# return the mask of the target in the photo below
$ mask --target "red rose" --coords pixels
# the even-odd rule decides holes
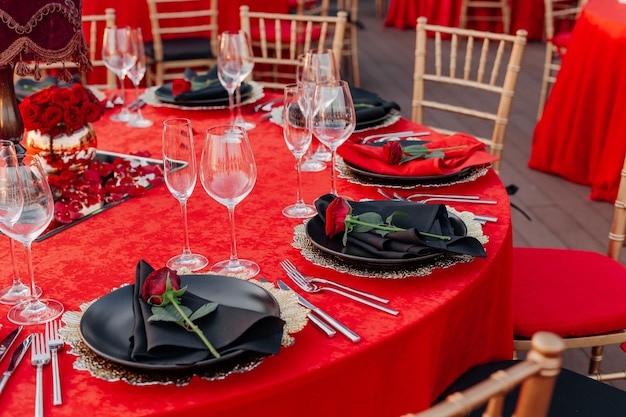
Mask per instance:
[[[36,130],[41,128],[42,118],[42,108],[38,105],[34,104],[29,101],[24,100],[20,106],[21,113],[24,125],[27,130]]]
[[[191,91],[191,84],[190,82],[183,79],[174,79],[172,82],[172,92],[173,96],[176,96],[184,92]]]
[[[90,102],[85,102],[81,107],[80,111],[81,111],[84,121],[89,123],[97,121],[103,113],[103,107],[98,104]]]
[[[85,125],[85,121],[82,113],[78,107],[73,106],[64,109],[63,118],[68,129],[68,134],[71,134],[71,132],[81,129]]]
[[[48,87],[37,92],[33,94],[28,97],[34,104],[43,105],[50,104],[53,94],[59,87],[55,85]]]
[[[327,206],[325,217],[325,232],[328,237],[331,238],[340,233],[344,232],[346,228],[345,220],[352,210],[349,204],[343,198],[336,198]]]
[[[180,289],[180,278],[177,273],[177,272],[166,267],[164,267],[149,274],[145,280],[142,287],[141,298],[147,303],[155,305],[162,305],[165,300],[161,297],[167,291],[167,282],[169,277],[170,284],[173,290],[176,291]]]
[[[50,130],[60,122],[62,121],[63,115],[63,110],[61,107],[54,105],[49,105],[44,111],[42,115],[42,126],[45,131],[41,133],[46,133]]]
[[[88,94],[88,90],[84,88],[81,84],[73,84],[71,87],[71,91],[75,96],[77,100],[77,103],[80,103],[84,101],[88,101],[91,99],[90,98]]]
[[[400,163],[404,155],[404,152],[400,143],[396,141],[392,141],[384,144],[383,146],[383,150],[387,163],[391,165],[395,165]]]
[[[51,103],[55,104],[65,109],[75,106],[80,102],[77,97],[74,93],[72,89],[66,88],[58,88],[54,90],[51,99]]]

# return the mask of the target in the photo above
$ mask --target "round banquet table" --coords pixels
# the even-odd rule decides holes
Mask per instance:
[[[544,112],[535,129],[529,166],[540,171],[558,175],[573,182],[591,186],[590,199],[613,202],[617,195],[619,176],[626,150],[626,122],[623,117],[626,110],[626,80],[623,75],[623,69],[626,64],[626,4],[621,4],[614,0],[590,0],[585,6],[573,30],[571,39],[557,79],[548,98]]]
[[[385,26],[400,29],[415,29],[417,17],[424,16],[428,18],[428,23],[453,27],[459,25],[461,0],[390,0],[384,24]],[[511,20],[511,33],[515,33],[519,29],[527,30],[529,40],[541,40],[543,36],[544,4],[543,0],[512,1]],[[470,28],[493,31],[502,31],[501,23],[485,22],[470,22]],[[472,13],[477,12],[471,9]]]
[[[452,186],[445,191],[472,193],[500,201],[497,205],[480,206],[480,213],[498,216],[498,222],[485,224],[487,257],[434,270],[429,276],[399,279],[361,278],[311,264],[292,246],[294,227],[302,222],[282,216],[281,209],[295,200],[294,158],[286,148],[280,126],[245,111],[244,116],[258,124],[249,134],[258,167],[258,180],[252,193],[235,209],[239,255],[259,262],[262,276],[273,282],[286,277],[278,262],[288,258],[305,273],[326,277],[389,299],[391,307],[401,311],[394,317],[330,293],[308,294],[307,298],[360,334],[363,340],[357,345],[340,335],[329,339],[310,324],[295,335],[295,344],[264,360],[253,370],[210,381],[195,377],[187,386],[161,385],[134,386],[122,381],[108,381],[93,377],[89,372],[73,369],[76,357],[67,352],[60,354],[61,381],[65,403],[61,406],[53,406],[50,366],[44,369],[44,405],[47,417],[82,416],[88,409],[90,416],[268,416],[332,416],[355,415],[389,417],[427,408],[437,395],[468,368],[485,362],[509,358],[512,351],[511,278],[512,237],[508,196],[498,176],[491,171],[475,181]],[[125,284],[134,283],[135,267],[140,258],[157,268],[181,250],[182,238],[179,204],[162,184],[136,197],[33,245],[37,283],[44,289],[44,296],[61,300],[67,311],[78,311],[81,304],[94,300]],[[194,141],[199,155],[205,129],[228,121],[228,110],[188,111],[147,105],[143,114],[156,122],[151,128],[135,129],[109,121],[110,109],[95,125],[100,149],[124,153],[142,151],[160,159],[161,120],[172,117],[190,117],[197,133]],[[208,256],[213,263],[229,256],[227,210],[209,197],[199,184],[188,203],[191,249]],[[0,416],[19,417],[34,413],[35,372],[27,357],[12,376],[0,402]],[[330,190],[329,170],[303,174],[303,194],[308,202]],[[342,178],[338,182],[339,192],[357,199],[378,197],[376,188],[355,185]],[[7,306],[0,306],[1,339],[14,327],[6,318]],[[419,127],[404,119],[384,130],[404,130]],[[1,269],[6,285],[9,281],[10,258],[4,256]],[[26,328],[19,340],[30,332],[43,330],[43,325]],[[457,205],[458,210],[473,210],[479,206]],[[1,239],[0,249],[7,253],[7,239]]]

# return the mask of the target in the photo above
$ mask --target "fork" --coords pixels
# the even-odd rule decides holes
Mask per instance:
[[[300,275],[302,279],[308,282],[317,283],[328,284],[359,295],[383,303],[389,303],[389,300],[375,295],[371,294],[340,284],[336,282],[324,279],[306,275],[299,271],[291,261],[287,260],[282,260],[280,264],[286,272],[291,272]]]
[[[61,389],[59,372],[58,357],[58,351],[61,351],[64,347],[64,343],[62,338],[59,333],[59,321],[54,321],[46,323],[46,336],[47,346],[51,352],[52,356],[53,382],[53,405],[62,405],[62,400]]]
[[[32,365],[37,367],[36,388],[35,417],[43,417],[43,395],[42,378],[43,366],[50,362],[50,353],[44,337],[42,333],[36,333],[33,338],[31,352],[31,359]]]
[[[320,286],[302,279],[299,273],[287,272],[287,274],[296,285],[306,292],[311,293],[315,293],[326,290],[346,297],[353,300],[377,309],[392,315],[398,315],[399,311],[375,303],[366,299],[335,288],[324,286]]]
[[[380,134],[376,134],[367,136],[361,139],[361,143],[365,143],[375,139],[381,139],[395,137],[395,138],[408,137],[417,137],[430,135],[430,132],[426,131],[422,132],[408,131],[402,132],[396,132]]]

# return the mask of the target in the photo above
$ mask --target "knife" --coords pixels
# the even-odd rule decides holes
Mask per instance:
[[[23,326],[19,326],[6,336],[2,342],[0,344],[0,363],[6,355],[6,354],[9,350],[14,342],[21,331]]]
[[[26,352],[27,352],[32,340],[33,335],[29,335],[21,344],[17,346],[11,358],[9,365],[7,369],[4,373],[0,382],[0,394],[1,394],[9,378],[19,364]]]
[[[333,337],[336,335],[336,331],[319,318],[313,313],[309,312],[306,317],[324,333],[329,337]],[[270,282],[266,279],[262,277],[259,278],[260,282]]]
[[[298,298],[299,303],[312,311],[328,322],[334,328],[345,336],[349,338],[353,343],[357,343],[361,340],[360,336],[335,319],[324,311],[319,308],[315,306],[300,295],[294,291]],[[281,280],[278,280],[277,283],[280,288],[285,290],[289,290],[293,291],[288,285]]]

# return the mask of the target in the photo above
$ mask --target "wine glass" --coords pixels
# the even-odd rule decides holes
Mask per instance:
[[[236,90],[236,100],[238,104],[237,109],[237,113],[235,121],[235,125],[243,128],[247,130],[253,129],[256,125],[254,123],[243,120],[241,109],[242,104],[241,99],[241,84],[251,73],[254,67],[253,53],[250,38],[246,31],[240,31],[234,34],[234,38],[237,42],[238,46],[239,58],[241,62],[241,69]]]
[[[138,88],[139,84],[144,77],[146,72],[146,63],[145,50],[141,28],[131,28],[131,39],[137,54],[137,58],[134,65],[129,69],[127,76],[132,82],[134,87],[135,93],[136,114],[128,121],[128,126],[132,127],[145,128],[153,125],[153,121],[144,118],[141,109],[142,106],[140,105]]]
[[[123,102],[121,111],[111,116],[111,121],[122,122],[128,122],[132,119],[126,103],[124,83],[126,76],[137,60],[137,53],[135,49],[135,45],[132,41],[131,29],[128,27],[106,27],[104,33],[103,40],[102,55],[103,61],[106,67],[116,74],[121,83],[120,96]]]
[[[337,148],[348,139],[355,129],[356,123],[356,117],[353,102],[348,84],[344,81],[330,81],[316,84],[313,102],[313,110],[311,130],[314,135],[331,150],[331,194],[337,195],[335,174],[336,152]]]
[[[208,263],[208,259],[201,255],[192,253],[190,249],[188,230],[186,202],[192,194],[196,184],[197,172],[191,120],[180,118],[178,119],[168,119],[163,122],[162,146],[165,180],[167,186],[172,195],[179,201],[183,219],[184,240],[183,251],[181,255],[175,256],[168,260],[166,264],[169,268],[176,270],[184,268],[194,271],[204,268]]]
[[[18,160],[13,142],[6,140],[0,140],[0,221],[10,226],[19,219],[23,208],[23,193],[19,181],[17,166],[18,166]],[[9,237],[9,248],[12,267],[12,285],[0,290],[0,303],[12,305],[22,301],[30,294],[30,288],[21,281],[15,257],[14,241]],[[39,295],[42,290],[38,287]]]
[[[48,322],[60,316],[64,309],[63,305],[58,301],[50,299],[40,299],[37,294],[32,259],[32,243],[48,226],[53,218],[54,204],[52,195],[45,172],[36,157],[27,154],[19,163],[17,169],[20,183],[23,191],[24,203],[22,212],[19,218],[11,226],[0,221],[0,231],[24,245],[30,282],[30,295],[22,302],[12,307],[7,314],[9,321],[19,325],[33,325]]]
[[[281,211],[286,217],[295,218],[308,218],[316,215],[316,210],[314,206],[305,204],[301,195],[301,169],[302,157],[311,144],[312,136],[309,126],[309,120],[306,115],[301,106],[299,90],[303,88],[302,85],[294,84],[288,84],[284,89],[283,124],[283,135],[288,148],[292,152],[296,159],[297,190],[296,195],[296,203],[285,208]]]
[[[227,31],[222,33],[218,37],[218,52],[217,56],[218,74],[218,78],[225,89],[227,90],[229,99],[230,121],[231,126],[235,125],[234,106],[234,93],[239,83],[240,75],[242,71],[242,64],[239,52],[240,47],[238,38],[239,31]]]
[[[313,100],[313,94],[315,83],[334,81],[340,79],[339,70],[338,66],[335,61],[334,55],[331,49],[311,49],[304,54],[301,71],[298,74],[299,82],[304,83],[308,86],[305,92],[308,98],[310,104]],[[322,144],[318,142],[316,148],[313,153],[311,158],[327,162],[331,160],[331,156],[329,150]]]
[[[245,130],[237,126],[216,126],[207,130],[201,157],[200,176],[203,187],[210,197],[227,207],[229,215],[230,231],[230,259],[219,262],[211,267],[211,271],[222,274],[235,274],[243,278],[250,278],[258,274],[260,268],[255,262],[238,258],[236,245],[234,211],[235,206],[245,198],[252,190],[256,181],[257,170],[252,150]]]

